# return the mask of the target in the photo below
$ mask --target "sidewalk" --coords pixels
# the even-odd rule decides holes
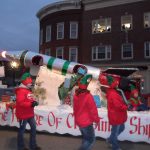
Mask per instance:
[[[81,138],[80,136],[74,137],[76,136],[66,135],[52,134],[44,132],[37,132],[37,141],[39,146],[42,147],[43,150],[77,150],[81,142]],[[17,150],[16,146],[17,140],[17,129],[16,127],[0,126],[0,150]],[[123,150],[150,150],[150,144],[144,143],[135,143],[124,141],[125,142],[120,142],[120,144]],[[104,139],[100,138],[97,138],[96,142],[92,150],[109,150],[109,149],[106,144]],[[28,130],[25,135],[25,142],[28,146],[29,136]]]

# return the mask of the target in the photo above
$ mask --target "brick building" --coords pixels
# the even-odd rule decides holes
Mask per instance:
[[[144,84],[144,93],[150,93],[150,25],[150,0],[70,0],[68,1],[62,1],[50,4],[40,9],[37,14],[40,24],[40,32],[39,49],[40,53],[41,53],[64,59],[71,61],[75,61],[80,63],[98,67],[138,67],[143,70],[139,71],[139,75],[142,75],[145,81]]]

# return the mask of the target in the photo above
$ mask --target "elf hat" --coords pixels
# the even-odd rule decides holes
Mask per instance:
[[[132,84],[130,86],[131,92],[131,96],[134,96],[134,94],[139,93],[138,89]]]
[[[32,84],[32,79],[30,73],[27,73],[27,72],[23,74],[21,78],[22,85],[23,84],[25,85]]]
[[[87,88],[89,84],[92,79],[92,75],[90,74],[85,75],[79,82],[78,85],[80,89],[87,89]]]
[[[106,74],[102,73],[101,73],[99,77],[100,84],[104,85],[108,85],[107,77]]]
[[[119,82],[119,78],[110,76],[108,74],[107,78],[108,84],[110,87],[110,88],[114,88],[118,87],[120,80]]]

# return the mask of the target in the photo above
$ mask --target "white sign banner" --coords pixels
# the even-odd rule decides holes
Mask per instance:
[[[67,134],[66,133],[76,136],[80,135],[80,132],[77,125],[75,124],[74,120],[73,111],[71,107],[66,105],[56,107],[54,106],[39,106],[35,108],[35,117],[37,125],[37,130],[40,131],[47,131],[51,133]],[[119,136],[119,140],[121,141],[128,140],[126,141],[139,142],[143,142],[150,143],[150,113],[149,111],[146,111],[142,112],[128,112],[128,119],[125,125],[125,129],[123,133]],[[108,137],[110,133],[111,127],[108,122],[107,113],[107,112],[106,108],[99,108],[98,111],[99,113],[100,121],[98,125],[94,125],[95,130],[97,138],[98,137],[106,138]],[[5,125],[14,126],[18,127],[18,122],[15,115],[15,111],[7,110],[6,111],[5,104],[0,104],[0,125]],[[26,127],[29,129],[29,126]]]

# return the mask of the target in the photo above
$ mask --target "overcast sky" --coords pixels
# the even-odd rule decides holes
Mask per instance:
[[[40,9],[46,5],[61,0],[0,0],[0,50],[20,50],[27,49],[33,51],[38,52],[39,46],[39,20],[36,16],[36,14]]]

